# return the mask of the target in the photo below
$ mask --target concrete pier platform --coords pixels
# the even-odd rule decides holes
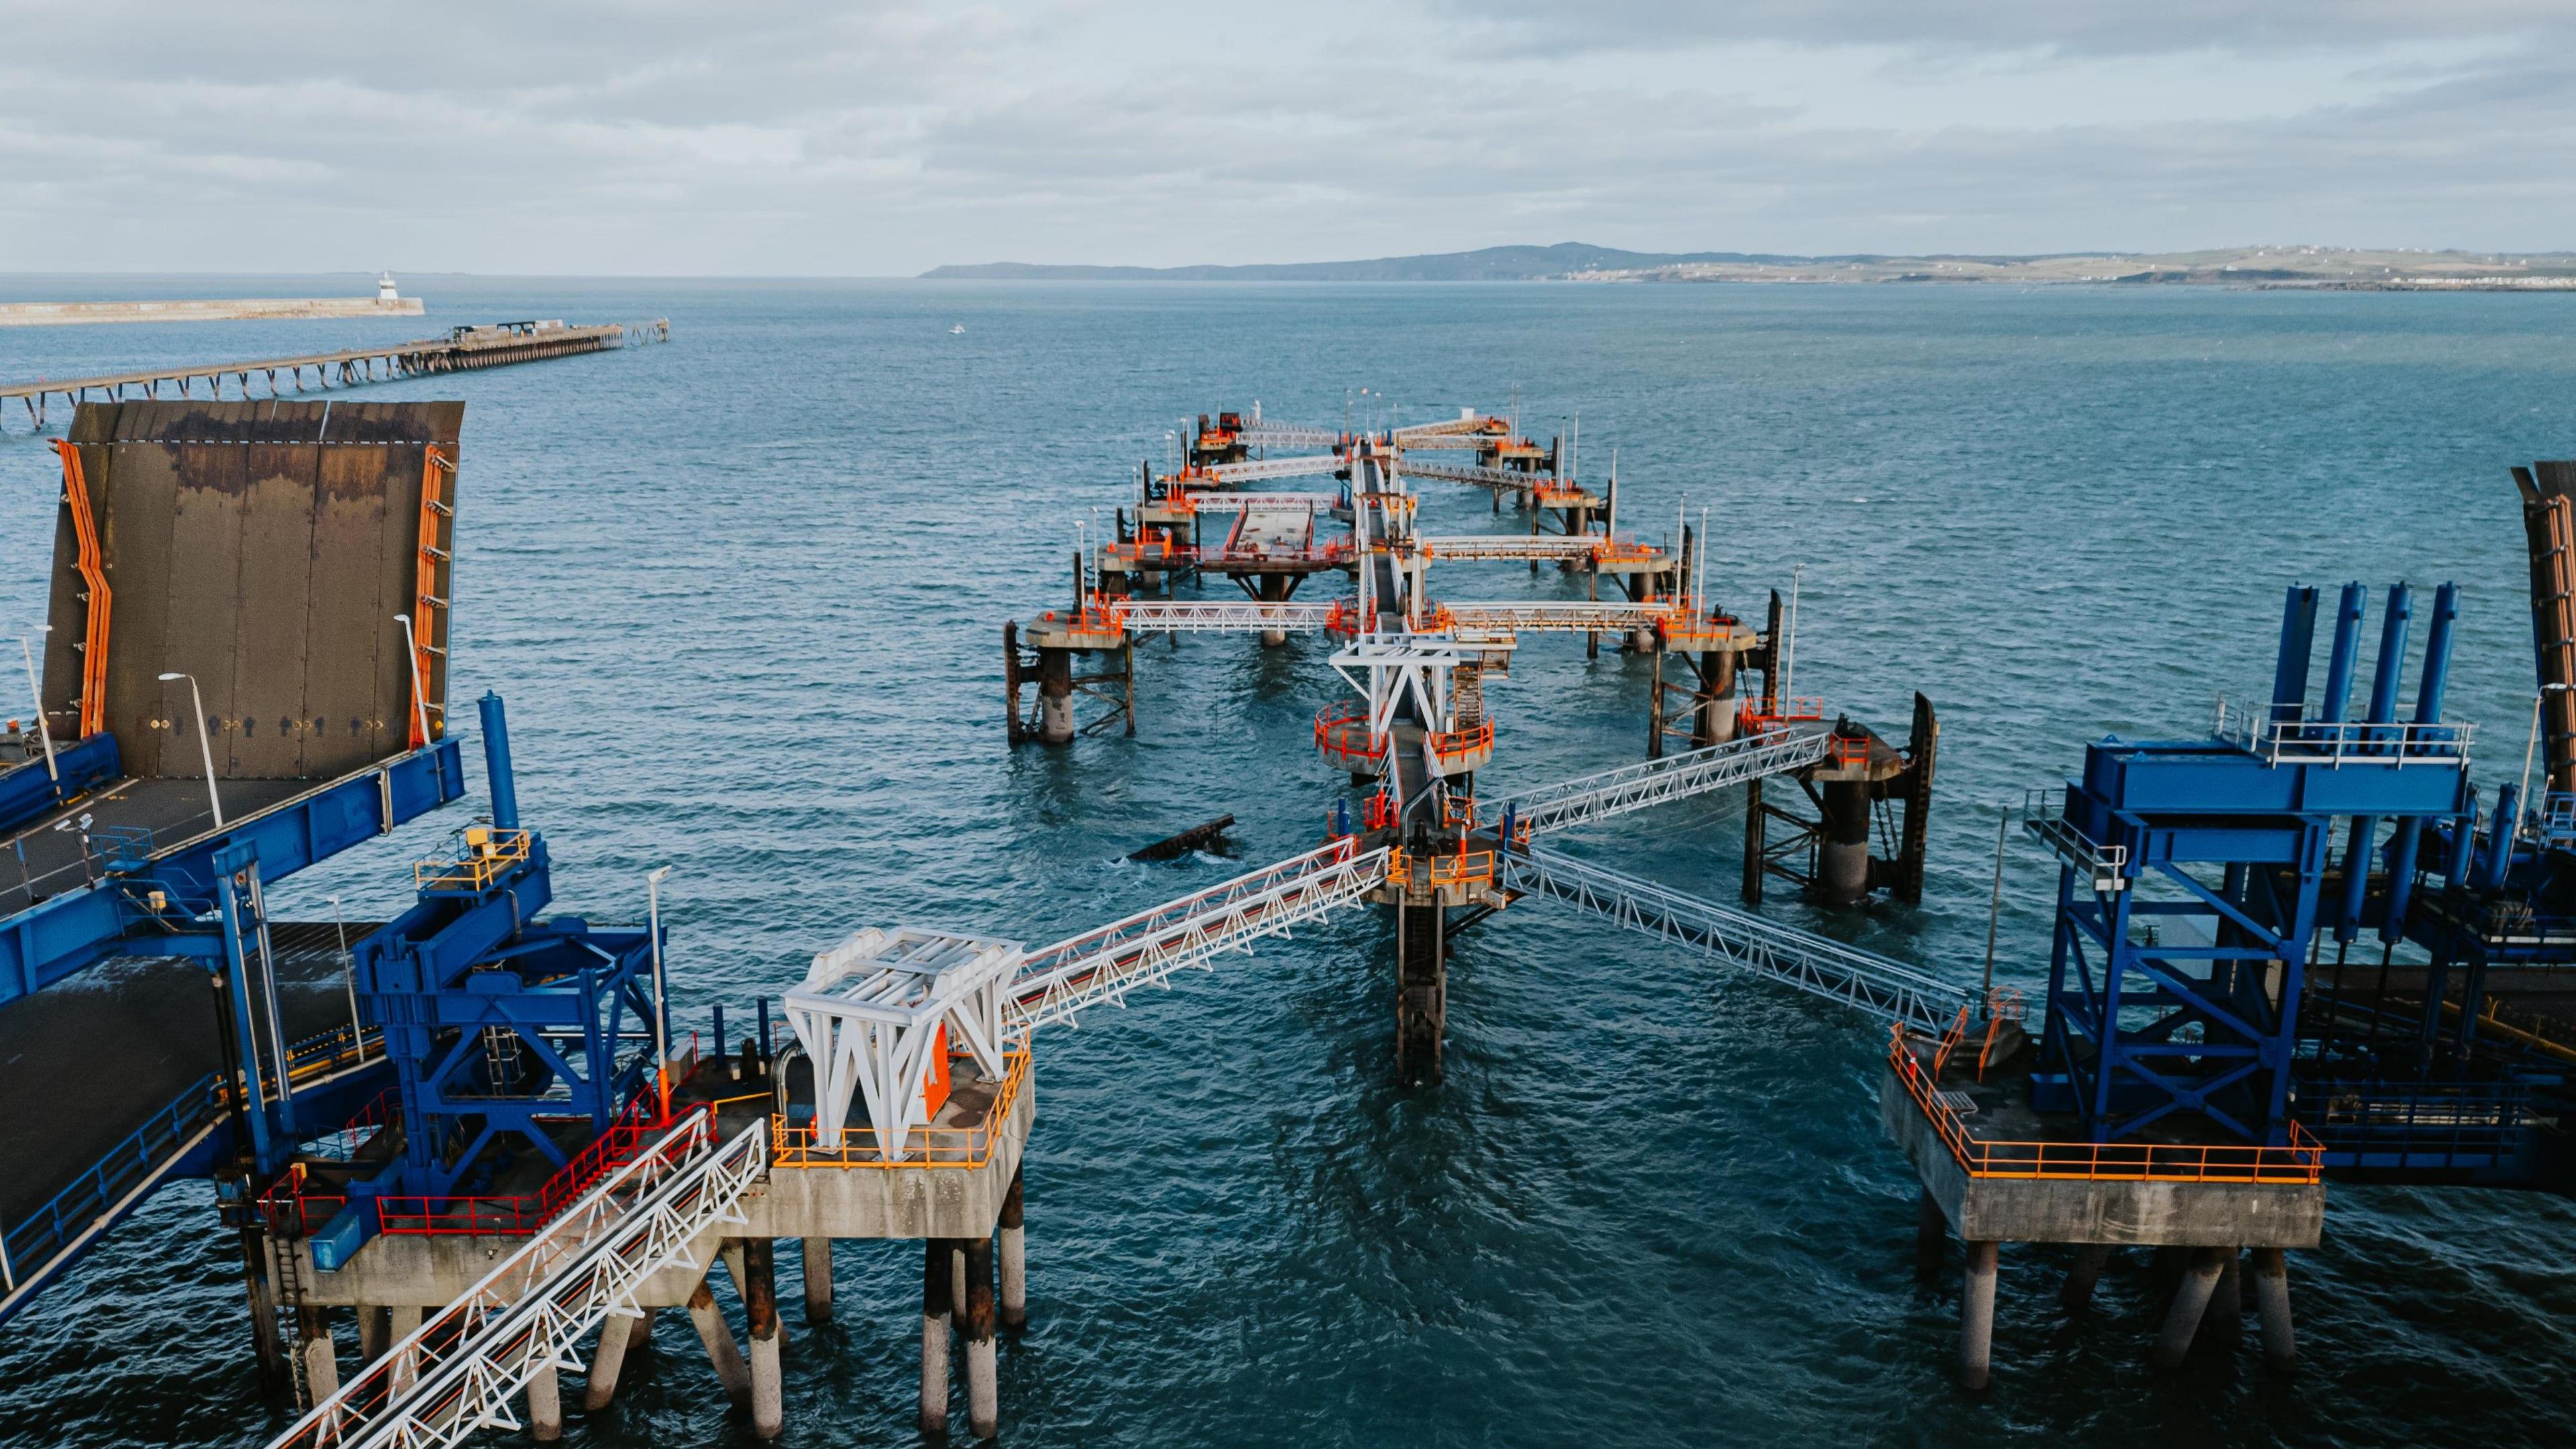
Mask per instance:
[[[2248,1147],[2169,1136],[2094,1155],[2091,1144],[2071,1135],[2067,1119],[2044,1119],[2028,1109],[2026,1076],[1994,1073],[1986,1084],[1959,1070],[1943,1074],[1937,1088],[1965,1099],[1975,1110],[1956,1117],[1974,1147],[1990,1150],[1984,1161],[1963,1159],[1945,1125],[1926,1113],[1893,1064],[1880,1074],[1881,1125],[1914,1165],[1928,1195],[1961,1240],[2148,1246],[2309,1248],[2321,1240],[2326,1194],[2322,1180],[2251,1180],[2269,1171]],[[2064,1149],[2056,1154],[2020,1152],[2043,1143]]]

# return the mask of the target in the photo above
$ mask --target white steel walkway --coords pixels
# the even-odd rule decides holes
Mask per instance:
[[[1868,1016],[1936,1036],[1948,1029],[1977,994],[1885,957],[1639,879],[1540,849],[1508,854],[1502,860],[1501,883],[1522,893],[1556,899],[1629,929],[1701,952],[1809,994],[1846,1005]]]

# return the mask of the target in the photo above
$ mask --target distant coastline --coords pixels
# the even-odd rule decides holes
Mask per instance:
[[[1549,246],[1502,246],[1466,252],[1336,262],[1174,267],[1067,265],[1008,262],[939,266],[921,275],[930,280],[1125,281],[1325,281],[1655,283],[2134,285],[2190,285],[2309,290],[2576,291],[2576,253],[2487,253],[2304,246],[2241,247],[2183,253],[2095,252],[2017,256],[1952,254],[1803,256],[1727,252],[1645,253],[1574,243]]]

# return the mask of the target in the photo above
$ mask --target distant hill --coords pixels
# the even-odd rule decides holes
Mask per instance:
[[[2240,247],[2184,253],[2081,252],[2015,256],[1966,254],[1801,256],[1726,252],[1644,253],[1571,242],[1547,246],[1502,246],[1464,252],[1337,262],[1164,268],[1000,263],[941,266],[921,275],[927,279],[1128,281],[1492,282],[1497,281],[1853,283],[2156,283],[2315,289],[2576,290],[2576,258],[2567,253],[2495,254],[2289,246]]]
[[[1570,242],[1547,246],[1500,246],[1465,252],[1336,262],[1163,268],[1035,264],[1011,262],[940,266],[921,275],[928,279],[1184,281],[1514,281],[1558,279],[1583,273],[1639,270],[1695,264],[1764,264],[1806,260],[1737,253],[1644,253]]]

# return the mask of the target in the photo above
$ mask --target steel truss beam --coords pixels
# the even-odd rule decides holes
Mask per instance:
[[[1162,603],[1126,601],[1114,607],[1128,634],[1279,631],[1294,632],[1318,632],[1325,629],[1335,605],[1322,602],[1180,602]]]
[[[1121,1004],[1129,990],[1161,983],[1183,967],[1212,968],[1215,957],[1231,952],[1250,954],[1254,940],[1287,934],[1291,928],[1357,902],[1384,881],[1389,861],[1385,847],[1361,853],[1353,841],[1345,839],[1030,953],[1019,976],[1011,983],[1004,1008],[1005,1032],[1023,1037],[1039,1026],[1072,1022],[1079,1011],[1100,1003]]]
[[[1694,949],[1811,995],[1846,1005],[1874,1018],[1937,1035],[1951,1025],[1976,994],[1890,959],[1632,877],[1542,850],[1515,851],[1503,857],[1503,884],[1522,893],[1551,897],[1632,930]]]
[[[1578,825],[1784,773],[1823,761],[1831,749],[1832,730],[1822,723],[1800,723],[1700,749],[1595,773],[1505,799],[1516,825],[1536,832]]]
[[[1349,468],[1349,460],[1337,454],[1328,453],[1263,459],[1210,465],[1205,471],[1220,482],[1228,484],[1307,476],[1328,475]]]
[[[278,1449],[445,1449],[488,1427],[520,1428],[510,1405],[540,1370],[580,1367],[574,1349],[609,1314],[640,1315],[634,1296],[643,1283],[660,1272],[695,1261],[693,1245],[718,1225],[744,1223],[737,1203],[769,1165],[765,1122],[717,1145],[710,1116],[695,1112],[651,1149],[615,1172],[494,1268],[480,1282],[270,1443]]]

